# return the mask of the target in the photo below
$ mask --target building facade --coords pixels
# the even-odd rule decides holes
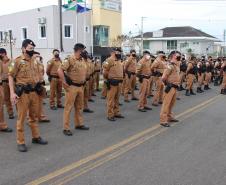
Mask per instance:
[[[219,52],[220,52],[220,48],[215,46],[220,44],[216,44],[216,42],[220,42],[220,40],[208,34],[203,32],[200,30],[187,26],[189,27],[167,27],[157,31],[144,33],[143,45],[143,49],[145,50],[149,50],[150,52],[154,54],[158,51],[163,51],[167,53],[169,53],[173,50],[177,50],[183,53],[192,53],[200,55],[204,55],[213,54]],[[141,36],[138,36],[134,38],[136,39],[136,40],[141,42]],[[136,47],[137,51],[141,48],[139,43]]]
[[[1,47],[7,48],[8,53],[10,49],[9,40],[7,34],[10,29],[12,33],[13,47],[12,45],[13,59],[21,53],[21,44],[24,39],[28,38],[33,40],[36,45],[36,50],[40,52],[44,58],[45,62],[51,57],[52,50],[56,48],[58,49],[60,48],[59,17],[59,11],[58,6],[54,5],[30,10],[16,13],[8,15],[0,16],[0,41]],[[73,51],[73,47],[76,42],[81,42],[85,44],[89,52],[91,51],[92,39],[91,35],[92,31],[91,24],[91,11],[79,14],[75,11],[67,11],[62,13],[62,19],[63,25],[62,29],[63,37],[63,44],[64,54],[62,55],[67,55]]]

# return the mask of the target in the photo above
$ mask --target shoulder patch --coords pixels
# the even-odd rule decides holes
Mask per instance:
[[[26,61],[22,60],[21,59],[20,64],[24,65],[25,63],[26,65]]]

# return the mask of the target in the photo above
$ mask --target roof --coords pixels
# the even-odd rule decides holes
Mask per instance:
[[[159,30],[160,31],[162,30],[163,32],[163,33],[162,37],[153,37],[153,32],[147,32],[143,34],[143,37],[146,38],[159,38],[176,37],[209,37],[207,38],[217,39],[217,38],[206,33],[202,31],[197,29],[190,26],[185,26],[183,27],[166,27],[162,29]],[[140,35],[139,35],[134,38],[139,38],[142,36]]]

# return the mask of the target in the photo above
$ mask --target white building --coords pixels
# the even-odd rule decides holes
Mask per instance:
[[[11,30],[13,39],[13,58],[21,54],[21,44],[24,39],[28,38],[33,40],[36,45],[36,51],[39,51],[44,58],[45,63],[50,57],[51,59],[52,50],[56,48],[59,49],[60,47],[59,19],[59,11],[58,6],[55,5],[29,10],[8,15],[0,16],[0,41],[1,47],[6,48],[9,54],[9,44],[6,44],[5,38],[5,33]],[[67,11],[63,13],[62,19],[63,25],[63,43],[64,55],[71,53],[73,51],[73,47],[75,43],[80,42],[84,43],[87,47],[87,49],[90,53],[92,43],[91,16],[91,12],[87,12],[78,14],[76,11]]]
[[[220,52],[217,48],[215,43],[220,41],[220,40],[206,33],[202,32],[202,31],[189,26],[185,26],[187,27],[168,27],[152,32],[147,32],[143,34],[144,39],[143,44],[143,48],[144,50],[148,50],[152,53],[154,54],[158,51],[163,51],[167,53],[169,53],[173,50],[178,50],[182,52],[183,53],[187,53],[191,52],[195,54],[203,55],[217,53],[215,52]],[[140,35],[135,37],[135,40],[140,41],[141,41],[141,37]]]

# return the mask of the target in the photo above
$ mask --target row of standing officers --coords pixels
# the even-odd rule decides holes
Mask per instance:
[[[195,94],[192,89],[195,78],[195,68],[198,73],[198,84],[197,93],[200,89],[204,83],[205,90],[209,89],[209,85],[211,78],[208,74],[202,77],[202,73],[198,69],[205,64],[199,61],[194,57],[191,57],[184,73],[181,69],[183,65],[183,55],[177,51],[172,51],[167,60],[164,52],[159,51],[156,59],[147,51],[144,52],[142,57],[137,63],[137,56],[135,50],[131,50],[130,55],[122,62],[122,52],[118,47],[111,50],[111,55],[102,65],[103,71],[104,83],[102,91],[102,98],[107,98],[107,120],[114,121],[125,117],[120,112],[120,107],[119,98],[122,93],[124,97],[124,101],[128,103],[132,100],[138,100],[138,110],[141,112],[152,110],[147,101],[148,96],[153,96],[152,106],[158,106],[162,104],[160,115],[160,124],[165,127],[169,127],[171,122],[179,122],[174,117],[172,111],[176,101],[180,96],[177,90],[183,90],[184,77],[186,80],[186,96]],[[1,68],[1,85],[2,94],[0,100],[0,130],[6,132],[12,132],[12,129],[8,128],[3,116],[3,110],[4,98],[6,103],[9,118],[13,119],[14,115],[11,102],[16,105],[17,115],[17,138],[18,150],[21,152],[26,152],[27,148],[24,135],[24,124],[26,119],[28,119],[32,134],[32,143],[44,145],[49,143],[40,136],[38,121],[48,122],[49,121],[42,108],[43,104],[43,100],[46,96],[44,76],[44,66],[42,63],[42,58],[39,53],[34,51],[35,45],[32,40],[27,39],[22,42],[22,54],[10,63],[5,50],[0,50]],[[83,44],[77,43],[74,47],[74,53],[62,61],[59,56],[59,52],[56,48],[53,52],[53,58],[48,63],[46,71],[50,82],[50,109],[55,110],[58,108],[64,108],[63,119],[63,133],[67,136],[73,136],[70,126],[70,114],[73,108],[75,109],[74,119],[75,129],[82,130],[90,130],[84,123],[82,112],[92,113],[93,111],[89,109],[88,103],[93,101],[91,97],[94,96],[94,89],[99,90],[99,78],[101,70],[101,66],[100,62],[93,63],[90,58]],[[220,68],[223,69],[222,94],[225,94],[226,84],[225,82],[226,78],[226,59]],[[62,86],[65,90],[65,102],[63,107],[61,100],[61,96]],[[138,78],[140,86],[138,95],[135,94],[136,82]],[[156,93],[152,95],[152,87],[154,83],[156,87]],[[208,62],[207,64],[205,73],[208,73]],[[131,93],[131,98],[128,97]]]

